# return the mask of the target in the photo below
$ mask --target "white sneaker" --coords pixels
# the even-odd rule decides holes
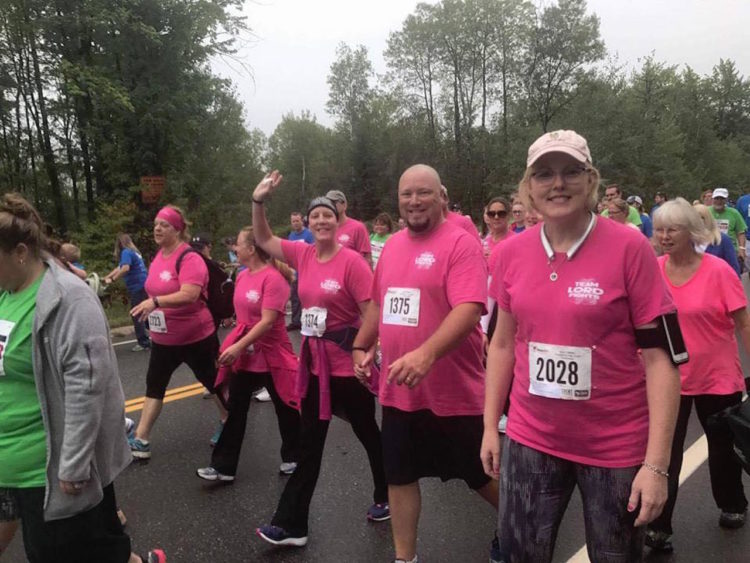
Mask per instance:
[[[264,387],[254,395],[254,399],[257,401],[262,402],[266,402],[271,401],[271,397],[270,394],[265,387]]]
[[[196,472],[199,477],[208,481],[216,481],[231,482],[236,478],[232,475],[226,475],[222,474],[212,467],[198,468]]]
[[[297,467],[297,462],[282,462],[279,467],[279,473],[283,475],[289,475],[293,474]]]

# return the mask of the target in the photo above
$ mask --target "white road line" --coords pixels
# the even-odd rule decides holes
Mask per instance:
[[[134,340],[130,340],[114,343],[113,345],[114,347],[124,345],[131,344],[137,342],[137,340],[133,339]]]
[[[708,454],[707,447],[707,441],[705,435],[703,435],[692,444],[684,454],[682,467],[679,478],[679,485],[682,485],[707,459]],[[569,559],[567,563],[589,563],[589,561],[585,544],[578,552]]]

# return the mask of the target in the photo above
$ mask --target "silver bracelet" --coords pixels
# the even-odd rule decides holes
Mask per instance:
[[[645,461],[643,461],[642,466],[656,474],[667,478],[669,477],[669,473],[666,471],[661,470],[660,468]]]

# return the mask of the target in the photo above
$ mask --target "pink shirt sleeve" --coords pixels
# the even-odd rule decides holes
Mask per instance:
[[[345,284],[357,303],[361,303],[370,299],[370,290],[373,283],[373,275],[369,265],[361,255],[356,254],[351,257],[347,268]]]
[[[367,229],[364,224],[360,223],[357,226],[357,233],[356,250],[361,254],[371,254],[371,246],[368,234]]]
[[[484,309],[486,308],[487,294],[487,271],[486,262],[482,254],[481,248],[468,236],[460,236],[456,243],[455,249],[451,256],[451,261],[447,274],[447,293],[448,301],[452,307],[465,303],[481,303]]]
[[[657,260],[648,240],[644,237],[638,237],[628,241],[630,248],[626,251],[624,269],[631,319],[634,327],[642,326],[651,322],[659,316],[676,310],[672,298],[661,274]]]
[[[189,252],[184,255],[181,261],[178,276],[180,286],[187,284],[200,286],[204,290],[208,283],[208,271],[205,263],[202,257],[195,252]]]
[[[504,282],[505,270],[507,263],[503,256],[505,245],[501,245],[496,248],[491,257],[492,265],[490,272],[492,279],[489,288],[488,293],[496,302],[499,308],[506,312],[510,312],[510,297],[506,290]]]
[[[292,269],[299,270],[299,264],[302,260],[300,253],[304,251],[304,248],[299,247],[311,248],[311,245],[305,245],[283,239],[280,239],[281,247],[284,256],[284,260]]]
[[[284,278],[277,272],[271,272],[266,278],[264,284],[261,305],[261,309],[265,309],[277,311],[283,314],[285,311],[286,302],[288,301],[290,292],[290,287]]]
[[[724,260],[719,260],[717,266],[719,275],[717,276],[720,287],[720,294],[727,313],[730,314],[747,306],[747,299],[741,281],[737,278],[736,273]]]

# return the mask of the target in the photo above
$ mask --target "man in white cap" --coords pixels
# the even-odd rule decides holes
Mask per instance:
[[[729,195],[728,190],[724,188],[715,188],[712,194],[712,205],[711,210],[712,214],[716,220],[720,231],[726,234],[731,238],[738,256],[740,264],[744,264],[746,253],[745,249],[746,243],[746,236],[747,226],[740,213],[735,209],[727,206],[727,202]]]
[[[352,249],[361,254],[370,265],[371,263],[371,248],[368,230],[364,224],[346,215],[347,206],[347,199],[344,193],[339,190],[331,190],[327,192],[326,197],[334,202],[339,215],[337,235],[338,241],[342,246]]]
[[[630,195],[626,201],[631,208],[635,208],[640,216],[641,222],[640,230],[647,238],[651,238],[653,234],[653,225],[650,216],[644,212],[642,199],[636,195]]]

